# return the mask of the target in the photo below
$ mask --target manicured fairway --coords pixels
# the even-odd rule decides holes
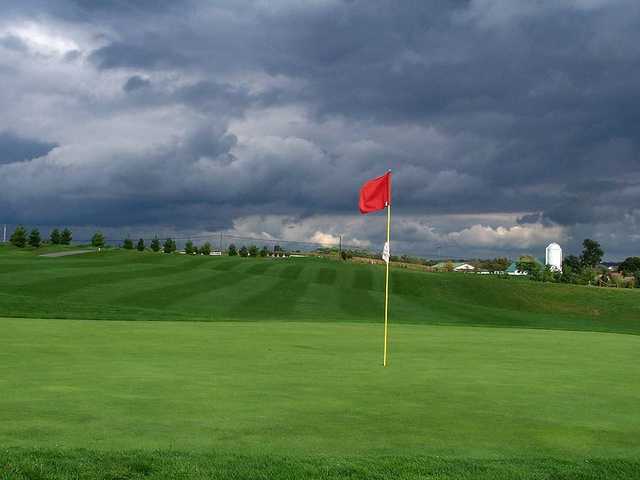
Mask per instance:
[[[121,251],[105,252],[58,258],[37,257],[32,253],[0,248],[0,316],[12,317],[129,320],[215,320],[254,321],[275,320],[315,322],[379,322],[383,306],[383,270],[380,266],[346,263],[316,258],[292,258],[287,260],[216,257],[193,257]],[[568,285],[535,283],[524,279],[501,279],[469,274],[424,273],[393,268],[391,276],[391,314],[393,323],[476,325],[599,331],[640,334],[640,290],[602,289]]]
[[[640,476],[640,324],[637,292],[538,284],[459,274],[428,274],[394,270],[393,282],[390,368],[381,368],[381,268],[310,258],[291,260],[221,259],[114,252],[42,259],[27,252],[0,251],[0,478],[312,478],[565,479],[632,478]]]

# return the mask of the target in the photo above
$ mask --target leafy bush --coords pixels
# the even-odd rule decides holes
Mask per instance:
[[[619,271],[626,275],[634,275],[640,271],[640,257],[627,257],[618,267]]]
[[[517,269],[522,272],[526,272],[529,279],[537,281],[542,281],[544,278],[544,272],[540,265],[534,260],[525,257],[521,257],[521,258],[516,264]]]
[[[246,246],[243,245],[238,252],[241,257],[247,257],[249,253],[249,252]]]
[[[128,238],[124,240],[123,244],[123,248],[125,249],[132,250],[134,246],[133,243],[133,241],[129,238]]]
[[[145,246],[144,239],[140,238],[137,243],[136,248],[137,250],[141,252],[145,250]]]
[[[236,247],[233,243],[229,245],[228,250],[228,255],[231,256],[237,256],[238,252]]]

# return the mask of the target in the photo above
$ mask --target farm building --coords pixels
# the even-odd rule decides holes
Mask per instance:
[[[562,272],[562,263],[563,259],[561,246],[556,243],[552,243],[547,246],[545,253],[545,264],[549,266],[552,271],[557,272]]]
[[[562,263],[563,259],[561,246],[556,243],[550,243],[545,250],[545,261],[543,262],[539,259],[535,257],[527,255],[525,256],[521,256],[518,260],[511,263],[504,273],[517,276],[523,275],[527,275],[527,272],[520,271],[517,267],[517,262],[534,262],[542,269],[549,265],[551,271],[558,272],[562,272]]]
[[[475,270],[474,266],[467,263],[459,262],[442,262],[433,266],[432,268],[437,271],[445,271],[466,272],[470,272]]]

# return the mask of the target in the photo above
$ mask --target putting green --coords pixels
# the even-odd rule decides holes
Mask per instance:
[[[6,319],[0,319],[0,444],[4,447],[51,449],[88,448],[96,450],[157,449],[299,456],[328,455],[438,455],[461,458],[585,457],[636,458],[640,455],[640,336],[603,333],[414,325],[391,325],[392,352],[390,368],[381,368],[381,325],[370,324],[257,322],[237,323],[145,322]]]

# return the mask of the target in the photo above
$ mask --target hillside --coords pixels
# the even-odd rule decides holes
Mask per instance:
[[[380,322],[383,302],[383,270],[381,266],[347,263],[317,258],[262,259],[218,257],[193,257],[133,252],[119,250],[56,258],[41,257],[32,252],[3,247],[0,251],[0,316],[12,317],[126,320],[157,320],[254,321],[259,320],[366,322]],[[474,325],[599,331],[640,334],[640,291],[601,289],[569,285],[533,283],[525,279],[501,278],[454,273],[426,273],[394,268],[391,274],[390,314],[392,323]]]
[[[464,274],[436,274],[392,269],[390,366],[382,369],[383,267],[315,258],[266,259],[202,257],[131,252],[118,250],[54,258],[0,246],[0,478],[70,478],[167,479],[172,478],[461,479],[633,479],[640,470],[639,364],[640,320],[638,291],[597,289]]]

